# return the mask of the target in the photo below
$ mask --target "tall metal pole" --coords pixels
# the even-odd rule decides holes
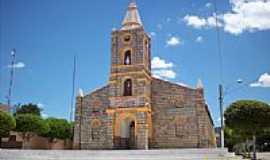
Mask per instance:
[[[223,104],[224,96],[223,91],[223,87],[221,83],[219,86],[219,97],[220,113],[220,117],[221,121],[220,123],[221,125],[220,134],[221,148],[224,148],[224,115]]]
[[[73,113],[74,109],[73,104],[74,106],[73,102],[74,103],[75,87],[76,75],[76,56],[74,56],[73,64],[73,68],[72,83],[72,91],[70,109],[70,122],[74,121],[73,120]]]
[[[7,104],[8,102],[9,111],[12,112],[11,100],[12,92],[13,83],[14,73],[14,68],[15,70],[14,66],[15,62],[16,51],[14,48],[11,52],[11,58],[10,73],[10,77],[9,88],[7,100],[8,101]]]

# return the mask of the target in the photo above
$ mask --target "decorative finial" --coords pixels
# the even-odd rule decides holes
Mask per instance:
[[[197,85],[196,88],[199,89],[203,89],[204,87],[201,79],[198,79]]]
[[[78,97],[82,97],[80,98],[84,97],[84,94],[82,89],[80,88],[78,91]]]

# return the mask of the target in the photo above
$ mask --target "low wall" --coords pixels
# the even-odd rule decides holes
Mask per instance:
[[[47,138],[35,135],[36,136],[32,137],[27,145],[28,146],[27,149],[53,149],[57,150],[72,149],[72,141],[70,140],[65,140],[55,139],[52,141],[51,142],[49,138]],[[21,136],[18,132],[12,132],[9,138],[5,138],[2,143],[1,148],[18,148],[18,149],[22,148],[23,144],[23,140]]]

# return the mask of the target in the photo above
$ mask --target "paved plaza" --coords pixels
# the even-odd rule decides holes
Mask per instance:
[[[95,151],[91,150],[89,151],[61,150],[4,150],[0,150],[0,160],[240,160],[241,158],[235,156],[231,153],[229,153],[225,150],[217,149],[174,149],[170,150],[103,150]]]

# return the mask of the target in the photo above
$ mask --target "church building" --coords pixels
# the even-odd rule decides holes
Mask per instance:
[[[74,140],[73,144],[75,149],[135,149],[168,148],[208,148],[215,147],[216,145],[212,119],[204,98],[204,90],[201,82],[194,88],[189,87],[154,78],[151,74],[151,38],[145,31],[135,2],[130,2],[127,12],[120,29],[111,32],[111,67],[108,84],[86,95],[80,94],[76,99],[76,106],[74,136]]]

